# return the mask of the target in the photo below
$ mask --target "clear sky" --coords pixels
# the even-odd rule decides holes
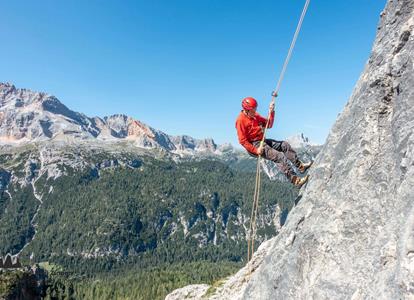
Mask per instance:
[[[185,134],[198,138],[213,137],[217,143],[231,142],[236,145],[237,140],[234,122],[240,110],[241,99],[247,95],[259,99],[259,112],[266,116],[271,92],[274,88],[305,0],[246,0],[122,0],[90,0],[86,1],[26,0],[0,0],[0,82],[12,82],[18,87],[48,92],[55,95],[70,108],[90,116],[104,116],[119,113],[127,114],[169,134],[176,135]],[[385,5],[386,0],[312,0],[276,105],[276,123],[267,136],[280,139],[302,132],[316,142],[323,143],[338,114],[344,106],[369,56],[381,12]]]

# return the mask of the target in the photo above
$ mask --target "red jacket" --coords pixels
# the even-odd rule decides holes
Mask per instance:
[[[242,111],[239,115],[236,121],[236,126],[238,137],[239,143],[249,152],[253,154],[258,154],[257,149],[251,142],[263,140],[264,129],[265,125],[266,127],[267,119],[261,116],[256,112],[255,117],[250,117]],[[270,116],[268,128],[272,128],[274,121],[274,110]]]

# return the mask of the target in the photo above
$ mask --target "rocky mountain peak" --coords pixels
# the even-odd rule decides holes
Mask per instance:
[[[198,148],[199,149],[202,151],[215,152],[218,148],[218,146],[217,146],[212,138],[208,138],[203,140],[201,141],[203,142],[199,143]]]
[[[155,132],[148,126],[141,122],[136,120],[130,119],[129,118],[128,129],[128,137],[132,137],[141,136],[143,135],[149,138],[154,139],[156,138]]]
[[[10,93],[16,90],[15,86],[13,84],[9,83],[4,83],[0,82],[0,94],[2,95]]]
[[[40,106],[45,102],[54,103],[55,106],[62,106],[63,104],[55,97],[49,94],[42,92],[35,92],[28,89],[24,89],[16,88],[14,84],[8,83],[0,83],[0,88],[1,108],[5,105],[12,104],[17,108],[31,105],[35,105],[38,107],[32,107],[35,108],[40,109]]]
[[[313,146],[317,146],[317,144],[312,142],[309,138],[302,133],[289,137],[286,139],[294,149],[307,148],[305,147]]]

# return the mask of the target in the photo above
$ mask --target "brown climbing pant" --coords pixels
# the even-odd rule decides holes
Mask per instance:
[[[278,141],[271,139],[265,139],[264,144],[264,149],[262,157],[268,160],[275,162],[277,166],[286,176],[292,182],[292,177],[296,175],[296,173],[289,162],[290,161],[294,166],[299,167],[301,163],[297,156],[297,154],[292,148],[288,142],[284,141]],[[260,141],[255,141],[251,143],[257,148],[260,146]]]

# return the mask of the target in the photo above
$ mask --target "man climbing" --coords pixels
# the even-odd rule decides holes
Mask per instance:
[[[288,161],[289,160],[298,170],[302,175],[311,166],[312,162],[308,163],[302,163],[298,158],[296,153],[287,141],[278,141],[271,139],[265,139],[263,145],[260,145],[264,135],[264,129],[268,121],[268,129],[273,126],[275,112],[274,111],[274,102],[271,102],[269,109],[269,113],[270,117],[269,121],[261,116],[256,112],[257,106],[257,101],[251,97],[247,97],[242,100],[242,108],[243,108],[236,121],[236,126],[239,143],[252,155],[257,157],[259,155],[264,158],[275,162],[278,167],[294,185],[300,188],[302,186],[308,181],[308,175],[304,177],[299,177]]]

